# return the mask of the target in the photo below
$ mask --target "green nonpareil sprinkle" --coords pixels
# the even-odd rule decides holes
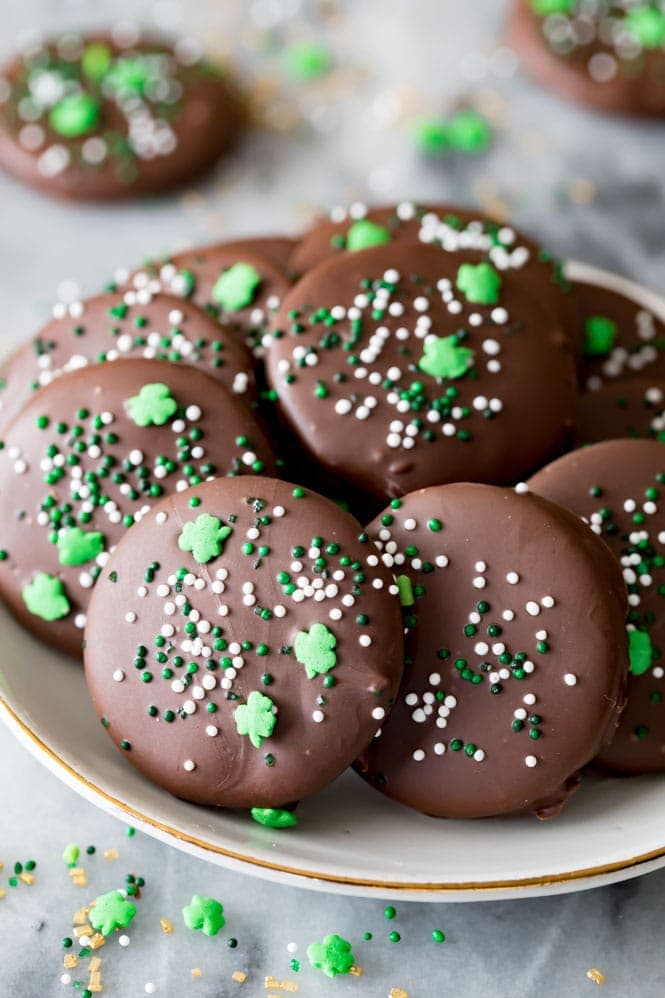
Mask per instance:
[[[285,50],[283,56],[283,63],[286,73],[294,80],[304,82],[315,80],[329,72],[333,63],[331,52],[323,43],[305,40],[292,43]]]

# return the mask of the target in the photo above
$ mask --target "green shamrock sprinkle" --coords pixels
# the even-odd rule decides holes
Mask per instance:
[[[365,219],[362,219],[355,222],[349,227],[346,237],[346,250],[353,252],[374,246],[385,244],[391,242],[391,236],[389,231],[386,227]]]
[[[142,385],[138,395],[130,398],[126,402],[126,408],[130,417],[138,426],[143,427],[151,425],[164,425],[177,411],[177,404],[171,395],[169,387],[161,382]]]
[[[447,138],[450,148],[456,151],[471,154],[478,154],[486,151],[492,140],[492,130],[486,119],[473,109],[461,109],[452,115],[446,126]]]
[[[258,287],[261,282],[261,276],[251,264],[239,262],[220,274],[211,291],[212,298],[224,309],[228,311],[237,311],[247,306],[253,302]]]
[[[618,325],[608,317],[598,315],[588,317],[585,322],[584,330],[585,336],[584,353],[586,357],[604,356],[610,353],[612,349],[618,334]]]
[[[68,866],[73,866],[76,862],[80,854],[80,850],[78,845],[74,843],[70,843],[64,849],[61,857],[64,863]]]
[[[231,535],[233,528],[224,524],[218,517],[203,512],[195,520],[184,523],[178,539],[178,545],[181,550],[191,552],[197,563],[204,564],[221,554],[225,540]]]
[[[474,350],[459,346],[455,334],[445,337],[432,337],[425,341],[423,355],[418,365],[421,370],[435,378],[450,378],[455,379],[464,376],[473,365]]]
[[[532,9],[538,16],[543,17],[549,16],[555,14],[568,14],[573,12],[574,7],[576,0],[528,0]]]
[[[112,89],[125,94],[142,94],[146,87],[151,75],[149,64],[146,58],[141,56],[133,56],[117,59],[108,72],[107,81]]]
[[[269,738],[272,734],[277,720],[274,711],[274,704],[272,700],[258,691],[251,691],[246,704],[239,705],[233,713],[237,731],[241,736],[248,736],[252,745],[256,748],[260,748],[265,738]]]
[[[31,613],[47,621],[51,622],[64,617],[70,612],[71,608],[62,580],[44,572],[36,574],[31,582],[23,588],[22,594],[25,605]]]
[[[225,924],[225,919],[223,913],[223,905],[215,899],[197,895],[193,895],[189,904],[182,909],[183,920],[186,927],[195,931],[201,931],[207,936],[212,937],[218,934]]]
[[[84,92],[80,92],[67,95],[52,108],[49,115],[49,122],[52,129],[65,138],[75,138],[94,130],[99,120],[99,104],[93,97]]]
[[[396,577],[396,584],[398,588],[398,593],[401,605],[404,606],[411,606],[415,603],[412,585],[410,578],[404,574]]]
[[[276,829],[283,829],[297,826],[298,820],[294,813],[285,809],[263,808],[256,807],[251,809],[250,814],[254,821],[264,826]]]
[[[308,631],[301,631],[296,634],[294,645],[295,656],[298,662],[305,666],[306,676],[311,679],[320,674],[324,674],[330,671],[336,665],[336,655],[334,651],[337,642],[334,634],[323,623],[314,623]]]
[[[658,49],[665,43],[665,12],[657,7],[648,5],[639,5],[628,10],[623,21],[623,25],[630,34],[639,41],[644,49]]]
[[[95,42],[86,46],[81,57],[81,67],[84,75],[95,82],[100,81],[106,74],[111,64],[111,52],[108,46],[102,43]]]
[[[105,936],[110,935],[115,929],[127,927],[133,919],[136,913],[136,908],[134,904],[127,900],[119,890],[114,890],[97,897],[90,909],[88,918],[91,926]]]
[[[652,663],[653,651],[649,633],[645,631],[631,630],[629,633],[629,657],[630,663],[629,672],[634,675],[641,675],[648,671]]]
[[[65,530],[58,538],[57,543],[60,564],[72,566],[81,565],[94,560],[104,549],[104,536],[101,532],[93,531],[84,531],[79,526]]]
[[[339,974],[347,974],[354,964],[355,959],[351,950],[351,944],[336,934],[329,934],[320,942],[313,942],[307,948],[307,956],[312,967],[322,970],[327,976],[333,978]]]
[[[456,283],[458,288],[465,296],[468,302],[478,304],[496,304],[499,299],[499,291],[503,280],[493,265],[487,262],[476,264],[466,263],[461,265],[458,271]]]
[[[299,81],[306,81],[319,78],[327,73],[331,69],[333,60],[329,49],[322,44],[310,41],[299,41],[288,46],[283,55],[283,63],[286,73],[293,79]]]

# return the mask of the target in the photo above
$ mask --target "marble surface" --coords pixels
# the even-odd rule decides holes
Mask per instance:
[[[662,291],[665,284],[663,127],[593,115],[545,94],[515,73],[514,58],[499,41],[505,4],[489,0],[460,5],[452,0],[346,0],[189,0],[65,2],[0,0],[0,49],[9,53],[13,41],[40,30],[90,27],[123,17],[199,35],[213,51],[234,57],[263,122],[207,182],[173,197],[106,209],[53,203],[0,177],[0,342],[6,349],[47,318],[54,299],[94,292],[118,267],[183,244],[266,230],[298,230],[316,207],[355,199],[440,198],[504,210],[558,252],[620,271]],[[18,859],[37,859],[36,884],[10,889],[0,904],[0,994],[26,998],[77,993],[60,982],[63,935],[69,934],[71,913],[87,898],[121,885],[128,871],[145,876],[147,885],[128,949],[111,941],[103,951],[104,995],[132,998],[153,981],[159,996],[215,998],[265,996],[264,976],[297,980],[302,998],[333,994],[387,998],[391,987],[402,987],[411,998],[498,996],[584,996],[596,987],[584,974],[596,966],[606,975],[602,995],[659,998],[665,991],[665,957],[658,943],[665,871],[609,888],[548,899],[468,905],[400,904],[394,923],[384,920],[382,904],[282,888],[208,866],[141,835],[129,839],[123,826],[67,790],[0,729],[0,857],[7,867]],[[453,105],[463,96],[490,113],[497,126],[494,148],[484,157],[424,161],[414,152],[409,133],[415,117]],[[306,967],[294,975],[287,944],[296,942],[301,959],[307,943],[333,930],[351,940],[364,977],[328,980]],[[326,38],[337,65],[330,78],[299,88],[285,82],[278,57],[281,44],[296,37]],[[178,912],[195,891],[220,897],[228,913],[228,931],[213,941],[185,931]],[[96,856],[84,859],[90,886],[85,892],[71,885],[59,853],[71,841],[98,846]],[[173,918],[175,932],[165,936],[158,926],[160,917]],[[433,927],[447,933],[445,945],[430,941]],[[230,980],[234,969],[249,972],[243,986]],[[104,860],[102,850],[117,846],[119,859]],[[391,928],[401,932],[400,944],[387,941]],[[233,951],[225,943],[230,934],[240,941]],[[202,977],[192,980],[190,968],[201,967]]]

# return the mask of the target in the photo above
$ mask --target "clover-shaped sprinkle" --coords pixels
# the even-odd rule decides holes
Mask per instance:
[[[294,645],[295,656],[298,662],[305,666],[306,676],[311,679],[317,675],[329,672],[336,665],[336,655],[333,649],[337,646],[337,640],[334,634],[323,623],[314,623],[308,631],[301,631],[296,634]]]
[[[225,540],[229,537],[232,532],[233,528],[224,524],[218,517],[203,512],[195,520],[184,523],[178,539],[178,545],[181,550],[191,552],[197,563],[204,564],[221,554]]]
[[[653,652],[651,640],[649,633],[645,631],[631,630],[629,633],[629,659],[630,661],[629,672],[634,675],[641,675],[648,671],[652,662]]]
[[[93,531],[85,531],[78,527],[73,527],[60,534],[57,541],[59,560],[61,564],[71,566],[81,565],[94,560],[104,549],[104,536],[101,532]]]
[[[261,276],[251,264],[239,262],[220,274],[211,291],[212,299],[228,311],[237,311],[249,305],[254,299],[256,291],[261,281]]]
[[[339,974],[347,974],[354,965],[355,959],[351,950],[351,944],[336,934],[329,934],[320,942],[313,942],[307,948],[307,957],[312,967],[322,970],[327,976],[333,978]]]
[[[136,913],[136,906],[126,899],[122,892],[114,890],[100,896],[94,901],[89,913],[88,918],[91,926],[105,936],[110,935],[115,929],[127,927],[131,922]]]
[[[459,346],[457,336],[452,335],[445,337],[429,337],[424,344],[424,353],[418,365],[420,369],[433,377],[455,379],[464,376],[473,365],[474,351],[468,348]]]
[[[274,712],[275,706],[272,700],[258,691],[251,691],[246,704],[239,705],[233,713],[237,731],[241,736],[248,736],[252,745],[256,748],[260,748],[264,740],[272,735],[277,719]]]
[[[75,138],[94,130],[98,123],[100,114],[98,102],[91,96],[84,92],[67,94],[50,110],[49,123],[53,130],[65,138]]]
[[[654,5],[639,5],[627,11],[623,21],[623,27],[641,44],[644,49],[659,49],[665,41],[665,12]]]
[[[150,425],[164,425],[177,411],[177,404],[171,395],[169,387],[161,383],[153,383],[142,386],[138,395],[130,398],[126,402],[126,408],[131,419],[140,427],[146,427]]]
[[[618,325],[607,316],[596,315],[586,318],[584,329],[585,334],[584,353],[586,357],[606,356],[612,349],[618,333]]]
[[[465,296],[468,302],[479,304],[496,304],[499,299],[499,291],[503,280],[493,265],[487,262],[482,262],[478,264],[465,263],[459,267],[456,281],[457,287]]]
[[[70,612],[71,608],[62,580],[47,573],[41,572],[36,574],[31,582],[23,588],[22,595],[25,605],[31,613],[47,621],[51,622],[64,617]]]
[[[251,809],[250,813],[253,820],[262,825],[275,829],[283,829],[296,826],[298,822],[296,815],[292,812],[284,809],[266,808],[255,807]]]
[[[187,928],[196,931],[201,931],[209,937],[215,936],[225,926],[225,919],[223,913],[223,905],[215,899],[197,895],[193,895],[189,904],[182,909],[183,921]]]
[[[374,246],[389,243],[391,239],[390,231],[384,226],[378,224],[366,219],[360,219],[352,224],[349,228],[346,235],[346,249],[353,252]]]

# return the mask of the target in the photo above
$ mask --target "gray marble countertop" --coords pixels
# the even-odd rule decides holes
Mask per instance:
[[[516,74],[513,56],[500,42],[504,3],[486,0],[461,5],[451,0],[311,0],[155,0],[69,0],[0,0],[0,50],[40,30],[91,27],[124,18],[192,33],[238,64],[264,122],[207,181],[174,197],[112,207],[62,206],[0,177],[0,346],[11,347],[46,319],[55,297],[93,293],[118,267],[184,244],[256,232],[299,229],[317,206],[362,199],[439,198],[503,210],[559,253],[620,271],[662,291],[665,285],[665,133],[662,127],[595,115],[548,96]],[[606,978],[602,995],[659,998],[665,993],[665,956],[659,938],[665,891],[665,871],[604,889],[553,898],[467,905],[399,904],[395,921],[386,922],[381,902],[327,896],[269,884],[210,866],[127,829],[65,788],[0,728],[0,858],[5,862],[1,886],[15,860],[37,859],[36,883],[8,889],[0,904],[0,995],[28,998],[78,994],[62,982],[62,936],[69,934],[71,913],[84,901],[59,857],[66,843],[96,844],[97,854],[84,858],[89,880],[86,898],[121,885],[128,871],[145,876],[147,884],[128,948],[111,941],[102,952],[105,996],[143,996],[148,981],[161,996],[212,998],[268,996],[264,976],[297,981],[302,998],[331,994],[387,998],[391,988],[403,988],[410,998],[560,996],[593,994],[586,970],[598,966]],[[409,129],[415,117],[452,106],[461,96],[473,100],[497,124],[494,146],[484,157],[423,161],[413,149]],[[286,38],[324,38],[335,56],[336,71],[320,82],[296,88],[284,81],[277,51]],[[328,980],[305,965],[297,975],[289,967],[292,957],[305,961],[306,944],[334,930],[351,941],[364,977]],[[227,928],[214,941],[184,930],[179,910],[197,891],[221,898],[228,916]],[[173,935],[161,933],[159,918],[173,919]],[[430,941],[434,927],[447,933],[444,945]],[[230,979],[234,969],[249,973],[242,986]],[[103,850],[116,847],[119,859],[104,860]],[[401,943],[388,942],[389,930],[400,931]]]

